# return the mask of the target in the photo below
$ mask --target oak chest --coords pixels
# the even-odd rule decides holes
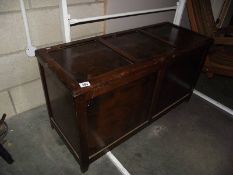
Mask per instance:
[[[190,31],[176,26],[170,23],[161,23],[154,25],[130,30],[96,37],[92,38],[54,46],[37,50],[36,54],[38,61],[51,124],[62,138],[71,152],[80,164],[81,169],[83,172],[87,170],[90,163],[152,122],[157,119],[176,105],[190,98],[203,64],[205,56],[213,40]]]

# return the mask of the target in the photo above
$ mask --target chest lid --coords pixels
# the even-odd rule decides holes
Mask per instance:
[[[36,55],[42,64],[47,64],[50,69],[55,73],[57,77],[73,90],[79,87],[80,89],[79,83],[87,82],[91,82],[93,88],[107,83],[117,79],[122,79],[122,77],[130,76],[138,72],[145,72],[156,71],[153,67],[158,67],[160,60],[164,60],[173,56],[180,50],[188,50],[201,45],[206,42],[207,38],[185,29],[181,28],[169,23],[162,23],[154,25],[106,35],[95,37],[89,39],[71,42],[72,43],[63,44],[42,49],[36,51]]]
[[[206,43],[207,38],[199,34],[186,29],[181,27],[176,26],[170,23],[165,23],[161,25],[154,25],[143,28],[143,31],[148,34],[161,40],[169,44],[178,50],[192,49],[193,48],[202,45],[205,41]]]
[[[112,50],[99,42],[95,40],[89,40],[91,41],[83,42],[65,48],[49,52],[49,56],[57,63],[67,72],[72,75],[77,82],[81,82],[86,81],[93,77],[98,76],[111,71],[130,64],[131,63],[117,53]]]
[[[150,59],[154,59],[158,58],[162,56],[168,55],[173,52],[174,48],[166,43],[157,39],[152,37],[146,33],[139,29],[135,29],[137,30],[132,30],[124,32],[117,33],[113,35],[107,36],[102,37],[110,46],[118,48],[121,52],[127,53],[133,60],[135,62],[141,62]]]

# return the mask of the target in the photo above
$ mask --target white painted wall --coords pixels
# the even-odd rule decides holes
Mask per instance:
[[[164,21],[168,21],[172,22],[174,17],[175,12],[164,12],[160,13],[140,16],[123,18],[111,20],[106,21],[106,26],[105,31],[106,33],[110,33],[127,29],[143,26],[153,24]],[[169,6],[174,6],[178,0],[106,0],[106,14],[113,14],[117,13],[148,9],[159,8]],[[224,0],[211,0],[212,7],[215,20],[217,19],[221,10]],[[185,9],[182,20],[181,26],[188,28],[190,28],[189,21],[186,9]]]
[[[142,26],[146,25],[153,24],[164,21],[168,21],[172,22],[174,17],[175,11],[173,12],[164,12],[153,14],[140,16],[123,18],[111,20],[106,21],[106,33],[110,33],[123,30]],[[159,8],[170,6],[175,6],[177,1],[178,0],[106,0],[106,14],[112,14],[126,12],[140,10]]]

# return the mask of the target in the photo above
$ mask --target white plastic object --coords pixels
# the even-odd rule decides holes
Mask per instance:
[[[193,93],[200,97],[209,102],[215,106],[226,112],[232,116],[233,118],[233,110],[224,105],[217,101],[215,101],[215,100],[200,92],[194,89]]]
[[[70,24],[72,25],[77,24],[90,22],[103,20],[110,19],[118,18],[123,17],[133,16],[138,15],[142,15],[152,13],[161,12],[165,11],[176,10],[177,6],[173,6],[173,7],[160,8],[156,9],[151,9],[147,10],[137,11],[122,13],[107,15],[100,16],[94,17],[85,18],[81,19],[70,19]]]
[[[91,86],[90,82],[86,81],[86,82],[79,83],[79,86],[82,88]]]
[[[28,24],[28,22],[25,9],[24,2],[23,0],[19,0],[20,2],[21,14],[22,14],[25,30],[25,31],[27,42],[26,54],[30,57],[34,57],[35,55],[35,53],[36,47],[32,46],[30,35]]]
[[[26,54],[30,57],[34,57],[35,55],[35,51],[37,48],[30,45],[26,48]]]
[[[65,0],[60,0],[59,3],[60,16],[61,26],[63,36],[61,37],[63,37],[63,41],[66,43],[70,42],[71,41],[70,26],[69,19],[70,21],[70,15],[68,13],[67,5],[67,1]]]
[[[178,27],[181,23],[182,17],[184,10],[186,2],[186,0],[179,0],[177,3],[177,7],[176,12],[174,18],[173,24],[178,25]]]

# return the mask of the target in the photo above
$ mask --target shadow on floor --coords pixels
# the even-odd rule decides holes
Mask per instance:
[[[215,100],[223,104],[229,108],[233,109],[233,78],[224,76],[216,75],[212,78],[211,79],[207,78],[206,74],[202,73],[200,76],[196,86],[196,89],[201,92]]]
[[[124,143],[115,148],[112,152],[124,166],[132,175],[233,175],[233,119],[227,114],[196,96],[193,96],[189,103],[184,103],[179,106],[140,132]],[[53,131],[50,127],[46,109],[44,106],[21,114],[12,118],[7,121],[10,129],[5,146],[13,156],[15,160],[14,165],[8,165],[0,158],[0,175],[67,175],[80,174],[79,166],[54,130]],[[93,163],[92,163],[86,175],[116,175],[120,174],[116,167],[104,156]]]

